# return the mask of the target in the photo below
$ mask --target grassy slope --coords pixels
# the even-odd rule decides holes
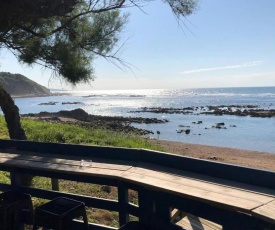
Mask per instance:
[[[65,143],[76,144],[86,144],[90,145],[111,146],[119,147],[138,148],[144,148],[157,150],[161,150],[160,148],[149,143],[146,139],[133,134],[126,133],[114,132],[106,130],[94,129],[88,129],[82,128],[76,125],[55,123],[51,123],[43,121],[38,121],[26,119],[27,120],[22,120],[22,125],[26,133],[28,140],[34,141],[45,142]],[[0,120],[0,138],[5,139],[9,139],[8,133],[5,122],[3,117],[1,115]]]
[[[84,129],[76,125],[72,125],[31,120],[25,119],[27,120],[22,120],[22,125],[26,133],[28,140],[45,142],[68,143],[82,144],[106,146],[110,146],[134,148],[144,148],[156,150],[163,150],[151,144],[144,138],[134,135],[122,133],[117,133],[106,130],[97,129],[97,130]],[[60,180],[60,190],[66,192],[92,196],[97,197],[117,200],[117,189],[112,186],[110,193],[102,191],[102,187],[98,185],[73,182],[70,181]],[[118,226],[118,213],[102,210],[88,208],[87,211],[90,221],[111,226]],[[33,181],[33,186],[37,188],[51,189],[50,179],[48,178],[35,177]],[[2,115],[0,117],[0,138],[5,139],[9,139],[5,121]],[[9,174],[5,172],[0,172],[0,182],[5,183],[9,183]],[[137,203],[137,194],[133,191],[129,191],[129,198],[130,202]],[[34,199],[34,205],[36,206],[46,201],[40,199]]]

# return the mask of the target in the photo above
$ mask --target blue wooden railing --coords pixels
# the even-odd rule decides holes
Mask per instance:
[[[176,208],[222,225],[224,230],[231,229],[263,229],[270,224],[244,214],[235,212],[219,207],[186,198],[176,196],[178,195],[148,189],[132,183],[110,178],[105,178],[94,176],[86,176],[73,174],[66,172],[53,172],[43,169],[34,171],[26,168],[16,169],[0,164],[0,170],[11,172],[11,184],[6,184],[0,183],[0,190],[4,191],[19,186],[21,191],[28,193],[35,197],[48,199],[52,199],[65,194],[58,191],[47,190],[20,186],[19,176],[26,173],[39,176],[83,182],[114,186],[118,188],[118,200],[111,200],[73,194],[66,194],[66,197],[82,201],[89,207],[119,212],[119,225],[121,226],[129,221],[129,215],[137,216],[141,222],[149,222],[154,219],[161,220],[161,222],[170,222],[170,207]],[[275,172],[262,170],[220,163],[180,156],[168,154],[142,149],[133,149],[90,146],[34,142],[26,141],[0,140],[0,148],[15,148],[20,151],[32,151],[42,153],[47,153],[49,157],[54,154],[72,156],[82,158],[87,157],[92,159],[96,158],[152,163],[158,165],[205,175],[213,176],[216,178],[226,179],[275,190]],[[137,190],[139,203],[137,206],[128,202],[128,189]],[[98,230],[115,229],[110,227],[93,224],[90,224],[91,229]],[[81,230],[81,224],[75,222],[76,228]],[[241,226],[246,223],[245,228],[236,228],[236,226]]]

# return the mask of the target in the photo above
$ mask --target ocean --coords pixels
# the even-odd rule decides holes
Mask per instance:
[[[261,109],[275,109],[275,87],[250,87],[248,88],[219,88],[197,89],[163,89],[141,90],[102,90],[80,91],[62,91],[58,93],[65,93],[67,95],[46,97],[24,98],[16,98],[15,103],[19,108],[21,114],[32,113],[37,113],[42,111],[55,112],[62,110],[69,110],[80,108],[93,115],[138,117],[166,119],[170,122],[159,124],[132,124],[136,127],[151,130],[155,133],[149,137],[153,138],[181,142],[226,147],[275,153],[275,118],[263,118],[244,116],[222,115],[224,116],[187,114],[173,114],[142,112],[134,113],[142,108],[158,107],[175,108],[229,105],[254,105]],[[191,134],[178,133],[179,126],[190,126]],[[211,128],[217,123],[225,123],[226,129],[221,129]],[[39,105],[40,103],[56,102],[53,105]],[[77,102],[74,104],[65,104],[69,102]],[[198,125],[197,121],[202,121]],[[156,134],[157,130],[161,134]]]

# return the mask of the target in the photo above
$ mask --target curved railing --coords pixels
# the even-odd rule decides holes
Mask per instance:
[[[171,222],[171,207],[196,215],[222,225],[224,229],[233,229],[232,226],[238,226],[245,221],[247,224],[247,229],[251,229],[249,226],[256,224],[263,227],[270,226],[270,221],[265,222],[265,220],[255,218],[245,214],[227,209],[221,206],[202,202],[198,200],[180,196],[175,193],[169,193],[162,190],[153,189],[141,185],[118,177],[105,177],[93,175],[82,175],[60,171],[56,171],[41,169],[34,169],[23,167],[18,169],[4,164],[0,164],[0,170],[11,172],[11,184],[0,184],[0,190],[19,189],[23,192],[29,193],[34,197],[49,199],[53,199],[59,196],[64,196],[64,193],[57,191],[23,187],[20,183],[19,176],[26,173],[32,174],[38,176],[104,185],[116,186],[118,190],[118,200],[111,200],[73,194],[65,194],[66,197],[82,201],[89,207],[119,212],[119,225],[121,226],[129,221],[129,215],[137,216],[140,222],[149,222],[155,219],[165,222]],[[214,162],[142,149],[135,149],[104,147],[34,142],[26,141],[0,140],[0,149],[14,148],[18,151],[28,151],[41,153],[45,153],[50,157],[54,158],[57,154],[75,157],[80,159],[84,158],[108,160],[113,160],[148,164],[153,164],[158,166],[171,168],[175,170],[183,170],[189,172],[232,181],[262,188],[272,192],[275,188],[275,173],[273,172],[238,166]],[[128,190],[131,189],[137,191],[138,195],[139,204],[135,205],[128,202]],[[100,230],[113,228],[90,223],[91,229]],[[81,224],[75,221],[76,229],[81,229]]]

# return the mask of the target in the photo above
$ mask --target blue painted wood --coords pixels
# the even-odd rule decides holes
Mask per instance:
[[[156,151],[121,148],[117,148],[94,146],[73,145],[53,143],[45,143],[26,141],[0,140],[0,147],[17,147],[18,149],[32,151],[44,152],[50,154],[63,154],[82,157],[92,157],[108,159],[126,160],[133,161],[140,161],[183,170],[230,180],[246,183],[253,185],[275,189],[275,183],[272,182],[275,180],[275,172],[268,171],[233,165],[215,162],[192,158],[161,153]]]
[[[47,171],[44,169],[36,169],[35,171],[35,175],[37,176],[53,178],[68,180],[82,182],[86,183],[101,184],[113,186],[117,186],[117,180],[113,178],[107,178],[99,176],[91,176],[87,175],[85,176],[83,175],[71,174],[71,172]],[[34,174],[34,170],[33,169],[25,168],[17,168],[18,172],[22,174]],[[4,166],[0,163],[0,170],[6,171],[10,171],[10,167]]]
[[[184,170],[197,173],[236,181],[269,188],[275,189],[275,183],[272,182],[275,180],[275,172],[268,171],[233,165],[198,159],[162,153],[156,151],[121,148],[75,145],[52,143],[46,143],[26,141],[0,140],[0,147],[16,147],[20,150],[36,151],[51,154],[63,154],[82,157],[92,157],[108,159],[126,160],[133,161],[141,161],[167,167]]]
[[[4,191],[2,192],[6,191],[11,190],[11,185],[9,184],[0,183],[0,191]]]
[[[238,213],[234,210],[224,209],[224,207],[213,206],[212,204],[208,203],[204,203],[191,199],[180,197],[162,192],[158,192],[152,191],[152,196],[157,202],[162,201],[166,201],[168,205],[172,208],[176,208],[183,211],[194,215],[214,222],[223,226],[223,230],[238,229],[242,230],[249,229],[264,229],[270,225],[265,222],[250,216],[243,213]],[[254,225],[257,228],[253,228]],[[238,227],[241,226],[241,228]]]
[[[17,146],[18,142],[13,140],[10,140],[0,139],[0,148],[6,148],[13,147]]]
[[[145,150],[141,150],[142,161],[145,162],[167,167],[188,171],[196,173],[235,181],[249,184],[268,188],[275,189],[275,171],[269,171],[240,166],[229,164],[221,163],[193,158],[175,155],[162,153],[155,151]]]
[[[21,181],[21,174],[19,170],[18,169],[14,169],[14,168],[10,170],[10,175],[11,185],[12,189],[16,190],[20,189],[22,184]]]
[[[140,214],[139,209],[139,207],[137,205],[129,204],[128,205],[127,209],[129,213],[130,214],[134,216],[139,217],[139,212]]]
[[[117,228],[106,226],[95,224],[91,224],[90,222],[89,227],[92,230],[117,230]],[[85,229],[82,223],[78,222],[80,221],[74,220],[76,221],[73,221],[71,226],[73,230],[74,229],[81,230],[85,230]]]
[[[92,197],[81,195],[65,193],[55,191],[45,190],[34,188],[29,188],[23,187],[25,188],[21,188],[21,191],[29,194],[35,197],[51,200],[58,197],[66,197],[71,199],[78,200],[85,203],[86,206],[95,208],[104,209],[112,211],[119,211],[119,205],[118,201],[93,197]]]
[[[139,149],[118,148],[108,147],[93,146],[68,144],[52,143],[38,142],[26,141],[4,140],[0,140],[0,148],[11,147],[15,147],[19,150],[28,151],[34,151],[51,154],[63,154],[71,156],[90,157],[109,159],[124,160],[135,161],[139,161],[140,155],[139,157],[140,152]]]
[[[225,229],[237,229],[236,226],[242,226],[242,229],[252,229],[255,225],[259,230],[263,226],[268,228],[268,224],[264,222],[241,213],[237,213],[220,207],[190,199],[179,197],[178,196],[149,190],[135,184],[127,183],[119,184],[117,180],[102,176],[80,176],[66,172],[49,172],[44,169],[34,171],[29,169],[22,168],[14,171],[11,176],[13,186],[18,187],[22,190],[34,196],[49,199],[64,195],[65,194],[59,192],[42,190],[31,188],[22,188],[18,179],[20,174],[33,172],[36,175],[83,182],[117,186],[119,190],[119,202],[70,194],[66,194],[67,197],[78,200],[83,201],[87,206],[116,211],[120,212],[120,220],[121,224],[128,221],[126,214],[136,215],[143,223],[149,223],[153,218],[158,217],[164,218],[166,223],[168,219],[168,207],[174,207],[190,213],[223,225]],[[44,152],[54,157],[54,154],[63,154],[82,157],[124,160],[131,161],[150,163],[160,166],[168,167],[216,177],[245,183],[275,189],[275,172],[267,171],[244,167],[179,156],[161,153],[155,151],[105,147],[73,145],[49,143],[42,143],[26,141],[0,140],[0,148],[4,148],[15,147],[20,150]],[[139,207],[127,204],[125,197],[126,193],[125,191],[130,188],[139,192]],[[0,170],[12,171],[11,167],[0,165]],[[0,184],[0,188],[7,190],[10,186]],[[94,229],[106,229],[100,225]],[[244,226],[241,222],[245,222]]]
[[[166,197],[163,197],[163,199],[159,199],[154,200],[154,218],[157,220],[161,220],[162,224],[168,225],[170,223],[171,219],[171,212],[170,207],[169,200],[164,199]],[[157,222],[156,224],[158,224]]]
[[[119,222],[120,226],[121,226],[125,224],[129,221],[128,203],[128,189],[123,182],[119,182],[118,188],[118,192],[119,210]]]
[[[52,190],[59,191],[59,180],[55,178],[51,178]]]
[[[139,221],[150,225],[154,215],[154,206],[153,199],[151,191],[146,189],[140,188],[138,191],[139,209]]]

